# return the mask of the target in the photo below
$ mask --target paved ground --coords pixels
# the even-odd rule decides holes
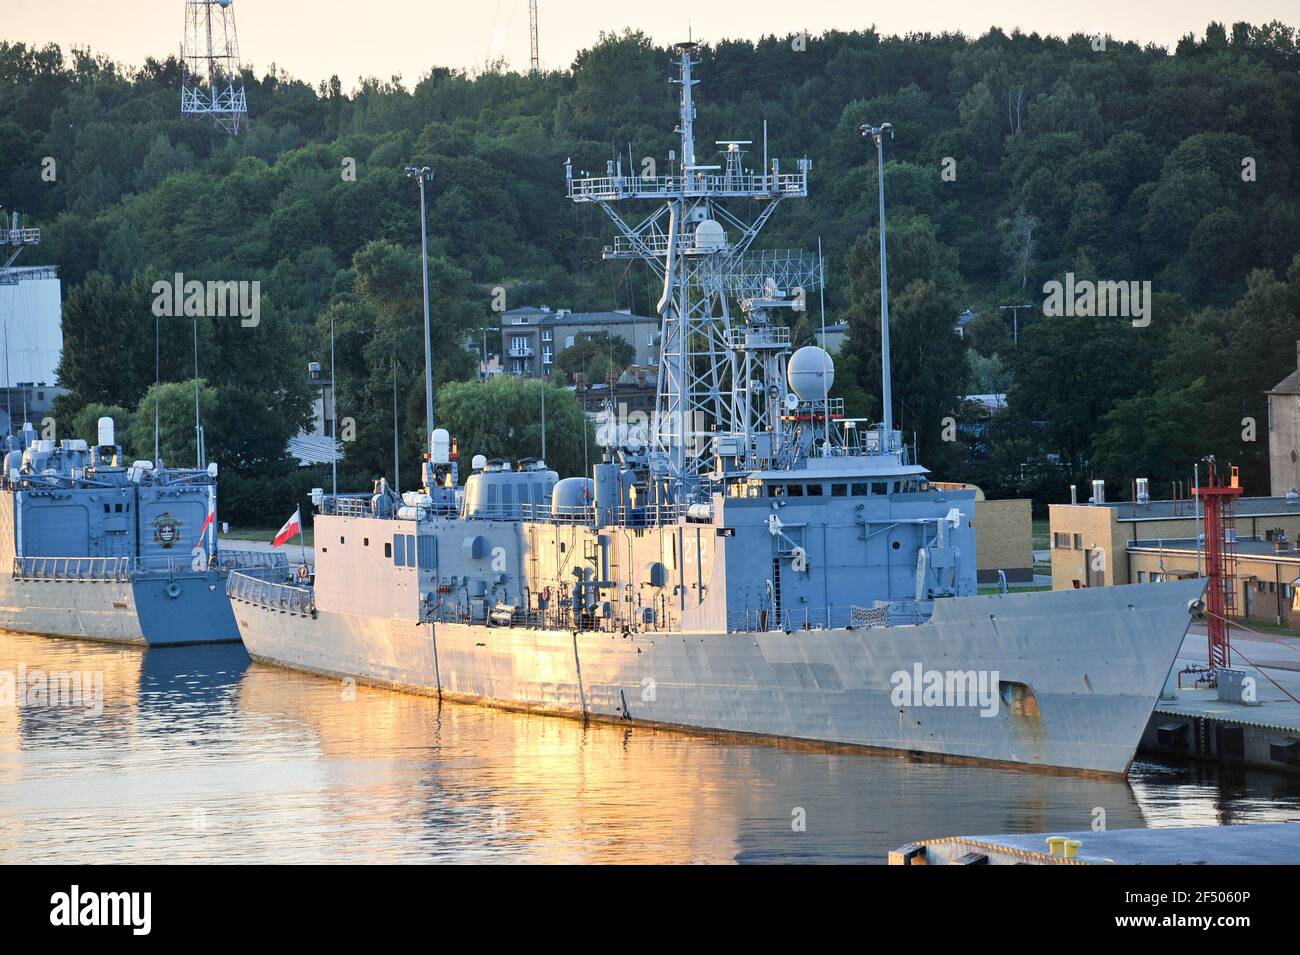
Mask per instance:
[[[1199,690],[1190,688],[1196,677],[1192,674],[1183,674],[1184,690],[1176,690],[1176,679],[1172,676],[1165,690],[1172,691],[1173,699],[1162,696],[1156,707],[1163,712],[1226,716],[1238,721],[1300,728],[1300,704],[1289,698],[1287,692],[1300,699],[1300,637],[1262,633],[1247,633],[1234,627],[1231,634],[1232,660],[1233,668],[1243,670],[1255,677],[1258,707],[1218,701],[1217,690]],[[1177,659],[1176,671],[1194,664],[1206,665],[1208,656],[1207,636],[1203,625],[1193,624]]]
[[[220,543],[222,548],[233,550],[240,550],[262,552],[276,550],[269,542],[243,540],[232,538],[223,538]],[[290,562],[300,560],[304,550],[295,543],[289,543],[278,549],[287,555]],[[313,548],[309,547],[305,549],[308,561],[314,560]]]

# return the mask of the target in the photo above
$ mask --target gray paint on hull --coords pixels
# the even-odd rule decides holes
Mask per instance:
[[[1201,595],[1203,580],[1069,591],[941,600],[926,624],[872,629],[734,633],[577,633],[414,622],[323,611],[316,619],[279,613],[236,601],[235,615],[247,649],[255,659],[308,671],[427,693],[515,708],[711,731],[915,752],[939,756],[1109,774],[1125,773],[1191,619],[1186,606]],[[1026,684],[1038,699],[1038,718],[1015,715],[1003,704],[995,717],[982,717],[974,707],[894,706],[890,675],[918,664],[933,670],[998,670],[1000,680]]]
[[[29,581],[0,575],[0,630],[140,645],[159,646],[236,641],[240,640],[223,577],[215,571],[176,574],[172,580],[161,576],[138,577],[133,581]],[[173,581],[180,590],[174,598],[167,591]]]

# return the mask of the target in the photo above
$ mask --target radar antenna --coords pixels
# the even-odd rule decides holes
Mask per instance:
[[[794,172],[781,172],[779,159],[757,172],[744,169],[745,140],[721,140],[725,165],[699,165],[696,154],[694,93],[697,43],[676,44],[678,76],[670,81],[680,87],[679,122],[680,153],[670,153],[667,175],[657,175],[648,161],[641,171],[622,169],[622,159],[608,160],[603,177],[574,171],[571,159],[565,164],[568,195],[574,202],[598,204],[620,232],[604,251],[605,259],[641,259],[664,283],[657,308],[661,326],[658,386],[649,460],[651,475],[682,491],[682,482],[691,483],[709,471],[712,438],[747,434],[753,427],[739,415],[732,378],[730,299],[761,298],[770,272],[762,266],[775,264],[787,271],[775,280],[779,290],[819,288],[820,269],[814,260],[788,256],[767,261],[746,254],[778,205],[786,198],[806,198],[810,160],[800,159]],[[626,200],[652,200],[658,207],[639,222],[626,219],[615,205]]]

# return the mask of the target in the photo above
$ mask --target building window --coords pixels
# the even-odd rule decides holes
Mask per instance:
[[[1074,549],[1083,549],[1083,539],[1081,534],[1077,533],[1073,535],[1073,539]]]
[[[544,366],[552,363],[553,359],[553,353],[551,348],[547,347],[543,349],[542,358]]]
[[[542,341],[549,342],[553,341],[554,334],[552,329],[545,329],[542,333]]]

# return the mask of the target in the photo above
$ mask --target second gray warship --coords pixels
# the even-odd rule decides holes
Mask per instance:
[[[834,365],[818,346],[792,351],[789,328],[774,318],[781,309],[797,310],[821,281],[820,261],[797,253],[750,250],[753,240],[781,200],[807,195],[808,161],[785,173],[765,155],[760,173],[744,168],[745,142],[722,141],[723,164],[696,164],[693,127],[694,45],[679,45],[681,153],[666,175],[625,174],[618,160],[597,177],[567,171],[572,200],[601,205],[622,232],[605,256],[641,259],[662,279],[659,392],[653,421],[606,421],[604,457],[589,477],[561,478],[541,460],[503,461],[476,456],[463,489],[452,436],[430,423],[421,490],[398,495],[382,480],[364,496],[315,494],[315,570],[305,581],[259,572],[233,572],[228,586],[241,636],[254,660],[449,699],[566,716],[1098,774],[1125,774],[1203,592],[1203,580],[1038,593],[977,595],[974,492],[931,483],[890,421],[887,304],[883,317],[884,422],[849,419],[830,392]],[[626,199],[654,201],[655,210],[634,226],[612,207]],[[749,221],[733,206],[760,208]]]

